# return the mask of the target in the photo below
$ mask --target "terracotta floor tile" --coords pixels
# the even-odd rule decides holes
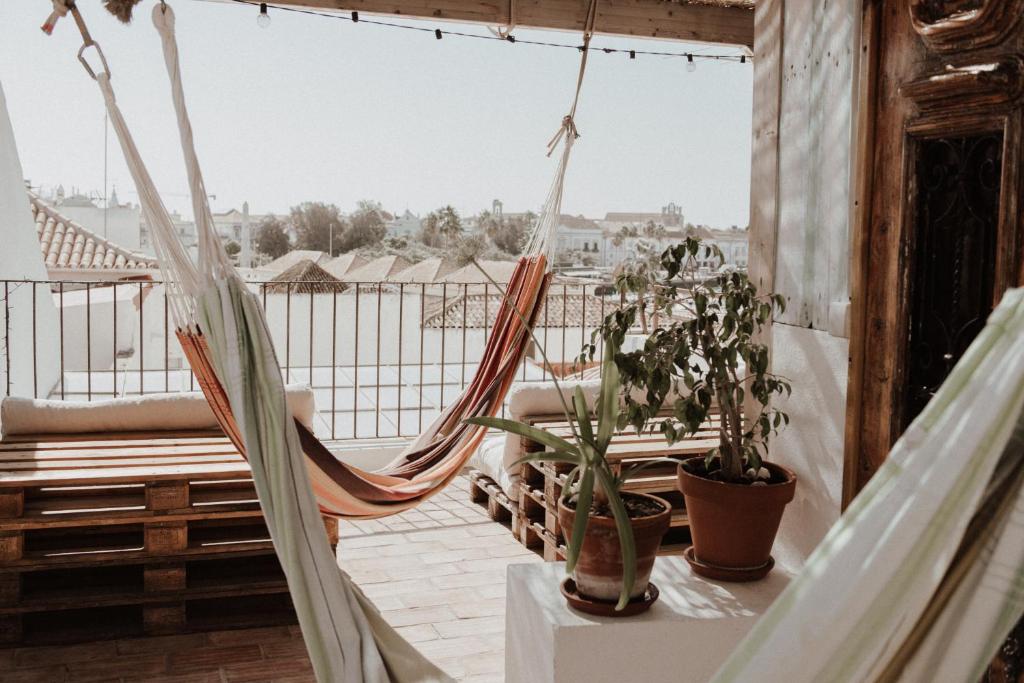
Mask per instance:
[[[0,679],[5,683],[62,683],[66,681],[70,681],[66,667],[62,665],[51,666],[33,667],[25,669],[17,669],[10,671],[5,671]]]
[[[102,641],[98,642],[64,646],[53,646],[21,648],[15,653],[15,663],[17,667],[50,666],[57,664],[95,660],[108,660],[117,656],[117,641]]]
[[[442,622],[434,625],[441,637],[447,639],[468,636],[504,633],[505,619],[503,615],[459,619],[455,621]]]
[[[254,644],[217,647],[207,647],[172,653],[169,657],[167,672],[172,674],[203,673],[228,664],[248,662],[255,660],[262,660],[262,653],[259,645]]]
[[[385,618],[420,650],[458,680],[477,683],[502,680],[504,664],[505,568],[514,563],[541,561],[538,556],[519,545],[506,527],[491,522],[480,507],[470,503],[465,478],[460,478],[455,486],[414,511],[385,520],[340,523],[339,565],[358,581]],[[121,683],[312,683],[314,679],[298,625],[110,641],[68,646],[0,650],[0,682],[5,683],[50,683],[109,680]],[[427,527],[416,531],[415,524]]]

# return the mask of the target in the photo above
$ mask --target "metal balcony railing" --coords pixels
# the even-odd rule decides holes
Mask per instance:
[[[310,384],[316,396],[318,436],[335,440],[414,436],[457,397],[473,376],[501,301],[500,291],[489,283],[362,282],[340,283],[248,282],[262,302],[285,382]],[[0,390],[5,394],[74,401],[90,401],[145,394],[199,390],[178,344],[161,281],[0,280],[3,334],[0,344]],[[583,344],[602,318],[618,305],[618,297],[604,296],[599,284],[553,284],[534,333],[558,371],[570,372]],[[543,381],[549,376],[532,344],[518,377],[522,381]]]

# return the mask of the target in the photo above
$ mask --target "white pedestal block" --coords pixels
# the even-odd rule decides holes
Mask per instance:
[[[681,557],[662,557],[657,560],[651,580],[660,588],[660,599],[647,613],[629,618],[592,617],[569,608],[558,587],[564,576],[564,563],[511,565],[507,570],[506,683],[652,683],[663,681],[678,683],[702,682],[710,679],[738,643],[788,583],[791,575],[776,567],[766,579],[752,583],[715,583],[697,577]]]

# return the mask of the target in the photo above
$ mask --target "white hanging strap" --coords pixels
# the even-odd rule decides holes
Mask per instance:
[[[171,83],[172,98],[178,125],[181,148],[184,156],[199,244],[199,270],[206,277],[215,278],[233,271],[230,261],[216,231],[200,166],[196,153],[192,129],[184,98],[178,50],[175,35],[175,15],[173,9],[162,3],[153,7],[152,17],[153,23],[161,37],[166,69]]]
[[[550,189],[527,247],[527,253],[550,255],[559,223],[566,171],[572,147],[579,135],[575,120],[576,113],[586,69],[590,43],[595,27],[598,0],[591,0],[585,20],[581,60],[575,89],[569,113],[563,117],[561,125],[549,142],[547,155],[551,156],[559,144],[563,144],[561,157]]]

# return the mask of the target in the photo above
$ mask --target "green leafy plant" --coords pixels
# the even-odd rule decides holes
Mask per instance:
[[[770,406],[772,396],[791,393],[790,383],[769,371],[768,347],[758,341],[758,333],[769,323],[775,311],[784,311],[785,300],[778,294],[761,295],[744,271],[730,270],[699,280],[698,260],[725,262],[721,250],[691,237],[661,253],[661,270],[635,273],[628,289],[638,296],[605,318],[581,356],[581,361],[595,356],[598,339],[625,335],[645,310],[657,313],[660,324],[648,334],[642,349],[615,355],[613,360],[624,388],[625,408],[619,416],[619,428],[630,425],[642,431],[661,410],[671,408],[671,416],[656,423],[671,444],[697,432],[717,405],[720,414],[718,447],[710,451],[705,462],[706,473],[727,482],[742,483],[767,478],[761,464],[769,441],[789,420],[787,413]],[[744,416],[744,403],[749,407],[756,406],[757,414]]]
[[[617,530],[623,562],[623,580],[617,610],[625,608],[636,576],[636,547],[628,513],[620,494],[623,483],[650,462],[619,472],[606,458],[608,447],[620,421],[620,402],[621,384],[616,360],[624,340],[624,332],[618,328],[609,328],[603,339],[602,376],[594,412],[598,425],[595,432],[586,398],[581,388],[576,386],[570,403],[565,400],[563,392],[542,345],[524,318],[520,315],[521,322],[529,331],[542,355],[544,363],[551,375],[572,433],[572,440],[565,439],[542,429],[513,420],[495,417],[468,418],[464,422],[513,433],[545,446],[545,451],[530,454],[517,461],[516,465],[534,462],[552,462],[572,465],[562,488],[563,498],[568,501],[574,499],[576,513],[569,544],[566,551],[566,571],[571,574],[578,562],[592,504],[611,509]],[[491,281],[501,291],[500,285]]]

